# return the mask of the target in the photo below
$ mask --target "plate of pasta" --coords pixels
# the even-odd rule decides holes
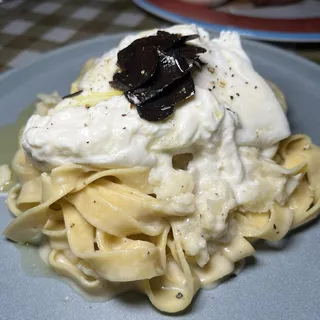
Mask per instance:
[[[318,242],[320,237],[318,215],[320,203],[319,94],[317,88],[320,77],[320,67],[293,54],[269,46],[240,39],[236,32],[224,31],[214,36],[195,25],[176,25],[166,29],[101,37],[72,45],[50,53],[31,65],[3,74],[0,79],[0,145],[3,154],[0,159],[1,261],[1,313],[5,319],[106,319],[159,319],[176,315],[189,319],[277,319],[281,318],[300,319],[302,314],[312,319],[317,319],[320,257]]]

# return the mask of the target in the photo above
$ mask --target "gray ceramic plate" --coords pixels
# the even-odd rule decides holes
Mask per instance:
[[[11,320],[67,320],[144,319],[181,318],[185,319],[250,320],[265,320],[281,319],[300,320],[304,319],[313,320],[320,319],[319,303],[320,299],[320,222],[316,221],[304,228],[294,232],[278,244],[267,244],[259,243],[256,256],[247,260],[247,266],[239,276],[222,284],[214,290],[200,292],[191,307],[184,313],[175,317],[163,315],[152,308],[147,299],[135,294],[129,294],[106,303],[89,303],[74,292],[70,286],[53,275],[39,259],[32,248],[22,249],[0,236],[0,319]],[[19,113],[34,100],[37,93],[57,90],[62,94],[67,94],[70,82],[76,77],[81,65],[87,58],[98,55],[117,44],[124,35],[117,35],[91,40],[60,49],[47,55],[42,59],[24,68],[0,76],[0,126],[15,121]],[[320,89],[320,67],[299,57],[266,45],[244,41],[245,47],[259,72],[266,78],[278,83],[286,95],[289,106],[289,118],[293,132],[304,132],[310,135],[315,143],[320,144]],[[5,196],[0,198],[0,228],[2,231],[12,218],[5,205]]]

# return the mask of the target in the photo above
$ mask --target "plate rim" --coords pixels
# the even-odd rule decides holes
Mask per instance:
[[[219,24],[210,23],[195,19],[187,18],[175,13],[170,12],[164,9],[160,8],[146,0],[132,0],[136,5],[146,11],[156,16],[174,23],[185,23],[190,24],[195,23],[200,26],[210,31],[219,32],[226,29],[239,32],[243,36],[252,39],[257,39],[269,41],[286,42],[294,42],[305,43],[309,42],[314,43],[320,43],[320,33],[317,32],[313,33],[281,32],[273,31],[263,31],[238,27],[230,26]]]
[[[120,39],[131,34],[138,33],[136,32],[118,32],[116,33],[103,35],[80,41],[75,42],[55,49],[45,53],[38,59],[30,62],[23,66],[11,69],[0,73],[0,82],[5,81],[8,77],[13,76],[17,73],[22,72],[27,69],[32,68],[33,65],[48,59],[58,54],[72,50],[90,45],[92,43],[104,41],[106,39]],[[241,38],[241,42],[248,45],[258,48],[262,50],[272,52],[276,54],[285,55],[289,58],[295,61],[311,68],[318,71],[320,77],[320,65],[306,58],[288,50],[283,49],[275,46],[271,44],[259,42],[248,39]],[[146,30],[140,30],[137,32],[142,32]]]

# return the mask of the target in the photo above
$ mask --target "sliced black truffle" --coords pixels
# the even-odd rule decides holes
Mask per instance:
[[[172,113],[176,104],[188,98],[193,95],[195,91],[191,71],[195,66],[200,68],[205,64],[199,59],[199,54],[206,52],[204,48],[188,45],[185,43],[200,37],[197,35],[190,35],[172,34],[165,31],[158,31],[156,35],[138,39],[134,41],[127,47],[121,50],[118,54],[118,59],[117,63],[121,71],[116,73],[110,83],[115,88],[124,91],[127,99],[136,106],[138,112],[141,118],[150,121],[159,121],[164,119]]]
[[[142,118],[149,121],[159,121],[163,120],[167,117],[172,114],[175,105],[180,102],[187,99],[192,96],[195,92],[194,82],[190,73],[189,73],[178,80],[164,90],[162,95],[156,99],[152,99],[142,105],[137,106],[137,109],[140,116]]]
[[[153,104],[152,105],[142,106],[138,106],[137,109],[140,117],[145,120],[152,122],[160,121],[165,119],[173,113],[174,109],[174,105],[161,104],[157,105]]]
[[[159,62],[157,70],[155,76],[148,82],[144,88],[139,88],[133,91],[129,91],[126,95],[129,101],[137,105],[142,104],[156,96],[160,95],[166,87],[178,79],[182,77],[190,70],[192,66],[190,66],[184,57],[180,55],[175,51],[171,50],[170,52],[166,53],[159,52]]]
[[[147,46],[151,46],[161,51],[165,51],[177,45],[181,45],[187,41],[195,39],[199,37],[198,35],[193,35],[183,36],[179,34],[172,34],[165,31],[158,31],[156,35],[151,36],[143,38],[140,38],[134,41],[127,47],[118,52],[118,65],[121,69],[125,70],[131,67],[132,61],[136,56],[140,54],[142,48]]]
[[[180,55],[184,57],[188,60],[194,60],[200,54],[206,52],[206,49],[205,49],[201,47],[189,45],[184,45],[176,49],[176,52]]]
[[[130,65],[128,65],[126,70],[115,74],[111,83],[111,85],[115,88],[125,91],[131,90],[137,88],[142,85],[150,79],[154,74],[156,70],[158,63],[158,52],[154,47],[150,46],[144,46],[140,48],[139,54],[133,55]]]
[[[200,69],[207,64],[205,63],[204,62],[200,60],[201,59],[197,57],[197,59],[196,57],[193,61],[194,66],[195,66],[199,69]]]

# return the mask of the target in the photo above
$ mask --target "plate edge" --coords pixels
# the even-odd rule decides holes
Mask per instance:
[[[247,29],[236,27],[230,26],[226,26],[219,24],[213,24],[180,16],[178,14],[169,12],[163,9],[157,7],[151,4],[144,0],[132,0],[137,6],[154,15],[175,23],[195,23],[207,29],[214,31],[219,32],[226,28],[228,28],[238,32],[243,36],[248,38],[253,39],[282,42],[293,42],[306,43],[310,42],[315,43],[320,43],[320,33],[297,33],[269,31],[258,31],[251,29]]]
[[[49,59],[54,56],[63,52],[67,52],[76,48],[81,48],[82,46],[86,46],[92,43],[97,42],[105,41],[109,39],[120,40],[124,37],[138,32],[142,32],[145,30],[140,30],[136,32],[121,32],[113,34],[109,34],[103,35],[85,40],[79,41],[53,50],[43,54],[38,60],[29,63],[23,66],[15,68],[11,70],[6,71],[0,75],[0,82],[5,81],[9,77],[13,76],[17,73],[22,72],[27,69],[32,68],[33,65],[45,60]],[[241,41],[242,43],[247,44],[251,46],[261,48],[262,50],[280,54],[284,54],[294,60],[300,62],[309,67],[315,69],[320,73],[320,65],[291,51],[276,47],[275,45],[263,43],[244,38],[242,38]]]

